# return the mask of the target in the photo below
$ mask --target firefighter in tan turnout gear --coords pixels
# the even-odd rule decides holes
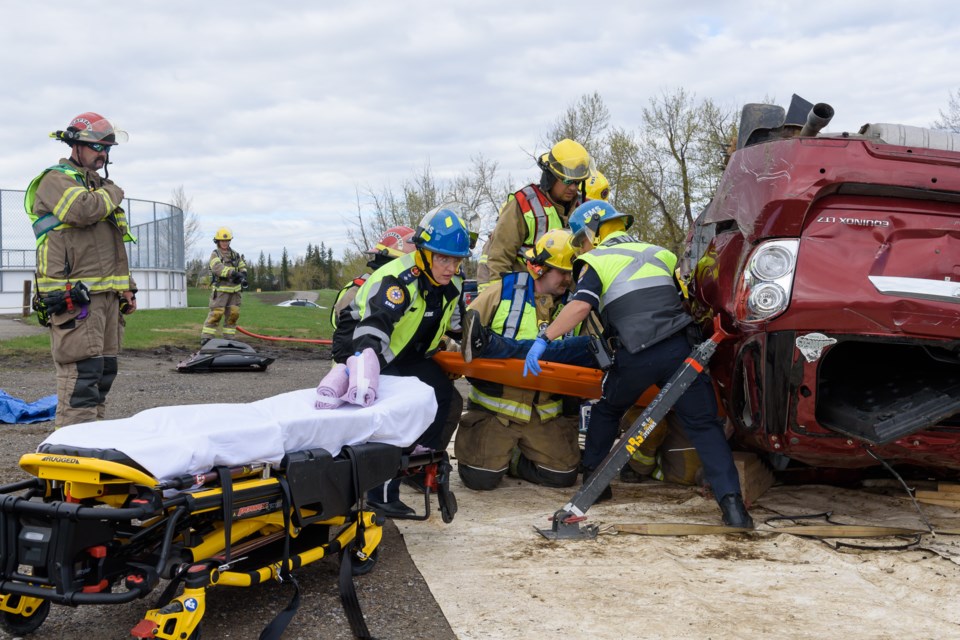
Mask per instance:
[[[562,414],[562,398],[557,395],[471,379],[468,410],[461,419],[455,446],[459,474],[466,487],[477,490],[491,490],[497,487],[504,475],[551,487],[567,487],[576,483],[580,458],[577,421]],[[497,345],[484,344],[482,357],[510,357],[510,353],[495,352],[500,349],[512,350],[534,339],[542,327],[549,324],[564,304],[572,281],[571,274],[574,252],[569,231],[558,229],[545,233],[527,256],[527,271],[510,273],[487,287],[469,307],[464,340],[477,335],[480,324],[496,335]],[[594,367],[593,357],[587,351],[587,337],[572,337],[555,343],[556,348],[569,351],[567,363]],[[489,335],[481,341],[488,344],[493,337]]]
[[[481,292],[491,282],[500,279],[505,273],[526,271],[525,255],[548,230],[567,228],[569,214],[583,201],[584,185],[593,172],[593,161],[584,147],[573,140],[565,139],[556,143],[549,152],[541,155],[537,163],[542,171],[539,184],[530,184],[510,195],[500,210],[498,221],[480,257],[477,275],[478,287]]]
[[[219,323],[223,320],[222,337],[226,339],[235,337],[241,302],[241,290],[247,288],[247,266],[242,255],[233,250],[230,246],[233,236],[230,228],[220,227],[213,238],[216,246],[210,257],[209,266],[212,275],[211,288],[210,309],[201,333],[201,346],[218,335]]]
[[[36,238],[37,254],[35,309],[42,324],[50,327],[51,349],[56,370],[58,400],[55,423],[57,427],[104,419],[106,398],[116,377],[124,322],[122,315],[136,311],[136,286],[131,275],[124,242],[135,241],[122,206],[125,192],[108,178],[109,153],[114,146],[129,139],[127,133],[99,114],[87,112],[72,119],[66,129],[49,135],[71,147],[69,157],[46,169],[31,182],[26,191],[25,208]]]

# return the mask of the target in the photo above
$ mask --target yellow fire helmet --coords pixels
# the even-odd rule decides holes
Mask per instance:
[[[571,244],[572,233],[565,229],[555,229],[543,234],[532,249],[527,250],[526,254],[528,271],[537,279],[542,276],[547,266],[562,271],[572,271],[575,251]]]
[[[232,231],[226,227],[220,227],[216,232],[214,238],[214,242],[223,241],[232,241],[233,237]]]
[[[610,187],[609,182],[603,174],[599,170],[595,170],[591,174],[586,183],[586,198],[590,200],[601,200],[605,201],[609,198]]]
[[[586,149],[578,143],[569,139],[563,139],[555,144],[549,152],[542,155],[537,163],[542,169],[549,171],[560,181],[584,181],[589,178],[592,166],[592,160]]]

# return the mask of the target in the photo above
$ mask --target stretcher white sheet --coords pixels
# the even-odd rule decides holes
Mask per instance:
[[[321,447],[336,456],[343,446],[371,441],[407,447],[431,424],[437,408],[434,392],[429,386],[413,377],[380,376],[377,402],[367,408],[346,404],[334,410],[315,410],[316,389],[312,388],[290,392],[247,404],[209,404],[160,407],[143,411],[128,418],[72,425],[57,430],[41,443],[95,449],[114,449],[122,452],[148,470],[154,478],[165,480],[183,474],[206,472],[217,466],[231,466],[258,463],[279,463],[285,453]]]

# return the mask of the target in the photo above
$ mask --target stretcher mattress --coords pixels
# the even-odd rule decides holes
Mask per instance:
[[[437,407],[434,391],[429,386],[412,377],[380,376],[377,402],[368,407],[346,404],[334,410],[314,409],[315,388],[294,391],[246,404],[209,404],[160,407],[143,411],[128,418],[71,425],[56,431],[40,444],[100,450],[111,449],[123,453],[160,481],[181,475],[206,472],[217,466],[236,466],[262,462],[276,464],[289,452],[321,448],[336,456],[344,446],[368,442],[377,442],[404,447],[411,445],[433,420]]]

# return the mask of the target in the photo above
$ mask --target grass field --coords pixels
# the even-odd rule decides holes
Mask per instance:
[[[332,328],[329,321],[329,310],[337,293],[333,290],[320,290],[316,302],[325,309],[298,307],[276,307],[277,303],[291,298],[291,292],[243,293],[239,326],[257,334],[314,339],[332,337]],[[190,288],[188,292],[188,309],[141,310],[128,317],[123,345],[125,349],[146,350],[167,347],[195,349],[199,346],[200,331],[208,310],[209,290]],[[0,355],[49,352],[49,335],[43,334],[35,336],[0,341]]]

